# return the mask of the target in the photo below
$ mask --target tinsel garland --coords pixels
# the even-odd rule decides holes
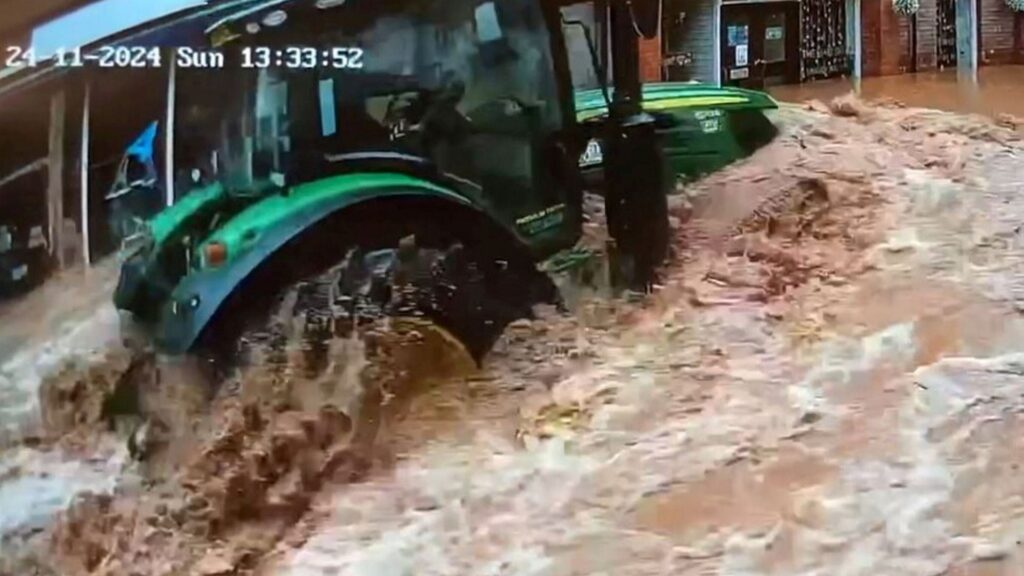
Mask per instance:
[[[893,8],[896,13],[903,15],[914,15],[920,10],[920,0],[893,0]],[[1005,0],[1008,2],[1019,2],[1024,3],[1024,0]]]

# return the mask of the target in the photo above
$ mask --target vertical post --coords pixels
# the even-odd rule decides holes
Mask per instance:
[[[55,256],[60,269],[65,268],[65,259],[63,237],[64,220],[63,199],[65,110],[66,104],[65,93],[61,90],[51,97],[49,134],[48,139],[49,150],[47,204],[48,210],[48,226],[51,255]]]
[[[848,44],[852,48],[853,60],[853,76],[856,84],[863,77],[863,63],[862,8],[861,0],[847,0],[847,24]]]
[[[176,88],[176,63],[172,53],[169,59],[169,69],[166,101],[167,105],[164,125],[165,147],[165,157],[164,161],[166,206],[170,206],[175,202],[174,179],[174,144],[175,122]]]
[[[955,5],[956,14],[957,54],[957,67],[961,77],[970,79],[975,75],[978,64],[978,42],[976,21],[977,15],[977,6],[975,0],[958,0]]]
[[[722,0],[714,0],[713,37],[714,47],[713,54],[714,70],[713,81],[716,85],[721,86],[723,81],[723,74],[721,54],[722,50],[721,25],[722,11]]]
[[[640,46],[640,39],[635,30],[632,11],[623,1],[612,3],[609,21],[610,25],[613,69],[612,78],[615,91],[610,114],[620,113],[626,117],[638,113],[641,109]]]
[[[91,95],[91,83],[86,79],[84,89],[81,136],[80,168],[80,189],[81,231],[83,261],[86,267],[91,266],[90,228],[89,221],[89,206],[90,202],[89,181],[90,153],[90,129]]]
[[[656,278],[656,269],[667,256],[669,241],[669,223],[667,203],[668,171],[654,119],[643,111],[640,72],[640,35],[632,5],[623,0],[611,4],[610,19],[613,60],[614,95],[604,127],[605,145],[605,206],[609,232],[615,244],[612,267],[622,272],[627,287],[648,293],[653,288]],[[650,12],[639,15],[649,24]]]

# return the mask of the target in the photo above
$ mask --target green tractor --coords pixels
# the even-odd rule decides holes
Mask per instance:
[[[241,346],[275,338],[274,321],[301,322],[305,336],[321,342],[346,333],[365,321],[396,316],[423,316],[450,333],[479,361],[511,321],[530,316],[534,304],[560,301],[552,280],[538,271],[537,262],[573,246],[581,233],[584,180],[581,161],[590,142],[599,141],[608,224],[629,288],[648,290],[668,252],[667,194],[672,178],[657,135],[676,126],[672,118],[644,113],[638,69],[638,36],[657,32],[657,1],[616,0],[609,3],[614,86],[601,89],[602,112],[580,122],[580,97],[572,86],[560,5],[538,0],[279,0],[242,11],[207,28],[208,47],[226,56],[226,64],[216,69],[181,70],[180,86],[190,77],[196,102],[176,131],[207,142],[210,175],[126,242],[115,304],[147,329],[163,353],[178,354],[202,349],[236,353]]]
[[[765,112],[779,108],[777,102],[767,93],[733,87],[720,87],[694,82],[664,82],[644,84],[642,94],[644,111],[655,117],[664,153],[674,173],[685,181],[693,180],[722,168],[737,160],[748,156],[774,139],[778,131]],[[599,124],[606,121],[608,109],[605,96],[599,88],[576,92],[577,119],[584,124]],[[602,180],[603,149],[599,137],[589,142],[580,164],[587,182],[599,188]]]

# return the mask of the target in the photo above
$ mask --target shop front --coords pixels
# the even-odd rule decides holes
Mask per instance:
[[[721,84],[757,89],[783,84],[797,83],[801,80],[800,41],[800,6],[798,2],[782,1],[778,2],[728,2],[721,5],[720,28],[720,60],[722,67]]]

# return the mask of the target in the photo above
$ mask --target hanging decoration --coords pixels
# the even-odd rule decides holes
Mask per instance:
[[[848,73],[852,62],[851,58],[847,51],[846,26],[846,8],[844,0],[802,0],[800,4],[800,9],[803,33],[801,37],[801,78],[805,81],[812,79],[833,77]]]
[[[936,10],[937,22],[936,36],[937,44],[937,63],[940,69],[956,67],[958,59],[956,37],[956,0],[937,0]]]
[[[917,14],[920,8],[920,0],[893,0],[893,9],[897,14],[909,16]],[[1015,0],[1007,0],[1007,2]],[[1016,0],[1019,1],[1024,1],[1024,0]]]
[[[1024,12],[1024,0],[1005,0],[1006,4],[1012,10],[1016,12]]]

